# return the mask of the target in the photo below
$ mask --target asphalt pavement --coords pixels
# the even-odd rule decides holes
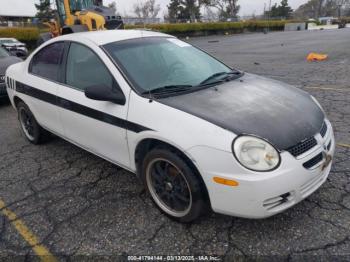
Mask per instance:
[[[229,65],[251,73],[263,75],[295,85],[311,93],[320,101],[334,126],[337,143],[335,162],[328,180],[320,189],[303,202],[283,213],[264,220],[252,220],[230,217],[212,213],[190,225],[180,224],[172,221],[158,211],[147,197],[140,183],[134,175],[103,160],[59,138],[54,138],[44,145],[34,146],[25,141],[20,131],[16,113],[8,103],[2,101],[0,109],[0,259],[24,261],[35,259],[30,236],[35,237],[37,250],[45,250],[60,260],[111,259],[124,258],[128,255],[219,255],[228,258],[258,258],[263,260],[316,261],[344,261],[350,259],[350,29],[311,32],[287,32],[194,38],[189,41],[221,59]],[[308,52],[320,52],[330,55],[327,61],[316,63],[305,62]],[[25,231],[20,225],[26,225]]]

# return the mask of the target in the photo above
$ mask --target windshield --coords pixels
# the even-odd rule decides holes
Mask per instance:
[[[0,47],[0,58],[9,57],[10,56],[8,52],[4,49]]]
[[[106,51],[121,68],[135,87],[140,93],[144,93],[164,87],[180,86],[184,87],[197,87],[214,75],[220,73],[219,75],[232,72],[232,70],[228,67],[204,52],[186,43],[175,38],[153,37],[151,38],[143,38],[111,43],[104,46]]]
[[[90,8],[94,5],[94,1],[92,0],[71,0],[70,3],[70,7],[72,12],[79,11]]]

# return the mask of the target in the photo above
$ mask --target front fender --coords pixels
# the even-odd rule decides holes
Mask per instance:
[[[130,94],[128,117],[128,121],[145,127],[148,131],[138,132],[128,131],[128,139],[132,169],[135,169],[135,150],[139,142],[145,139],[155,139],[166,143],[185,153],[190,148],[197,146],[204,146],[214,148],[225,151],[231,151],[231,145],[236,135],[230,131],[226,130],[211,123],[205,120],[162,103],[156,100],[151,101],[148,99],[139,95],[132,91]],[[189,158],[193,159],[189,154]]]
[[[135,133],[128,130],[127,135],[129,145],[130,163],[130,167],[135,173],[137,168],[136,165],[135,153],[138,146],[142,141],[150,139],[152,140],[156,140],[163,143],[167,144],[177,149],[182,152],[195,164],[195,160],[187,150],[187,149],[182,146],[182,145],[170,140],[166,137],[161,135],[161,133],[154,131],[147,131],[139,133]]]

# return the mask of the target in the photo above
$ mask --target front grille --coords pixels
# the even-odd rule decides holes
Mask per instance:
[[[317,145],[317,140],[313,137],[312,137],[288,149],[287,151],[293,155],[295,157],[297,157],[308,151]]]
[[[306,169],[310,169],[320,163],[323,159],[323,153],[321,153],[319,154],[313,158],[303,164],[303,165]]]
[[[326,122],[324,122],[322,127],[320,131],[321,136],[324,138],[327,133],[328,128]]]

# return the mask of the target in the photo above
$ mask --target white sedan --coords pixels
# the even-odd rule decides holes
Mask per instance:
[[[23,43],[14,38],[0,38],[0,46],[4,47],[6,49],[11,53],[19,57],[26,57],[28,54],[28,50],[25,43]]]
[[[332,127],[319,103],[308,93],[277,81],[242,72],[229,67],[206,53],[172,36],[154,32],[126,30],[80,33],[58,37],[44,44],[29,56],[27,60],[8,68],[6,76],[7,90],[13,106],[17,110],[21,127],[26,138],[34,144],[40,143],[47,132],[53,133],[72,143],[136,174],[141,178],[155,204],[167,215],[181,222],[192,221],[209,209],[219,213],[248,218],[265,218],[283,211],[304,199],[320,187],[326,180],[330,171],[335,148],[335,142]]]

